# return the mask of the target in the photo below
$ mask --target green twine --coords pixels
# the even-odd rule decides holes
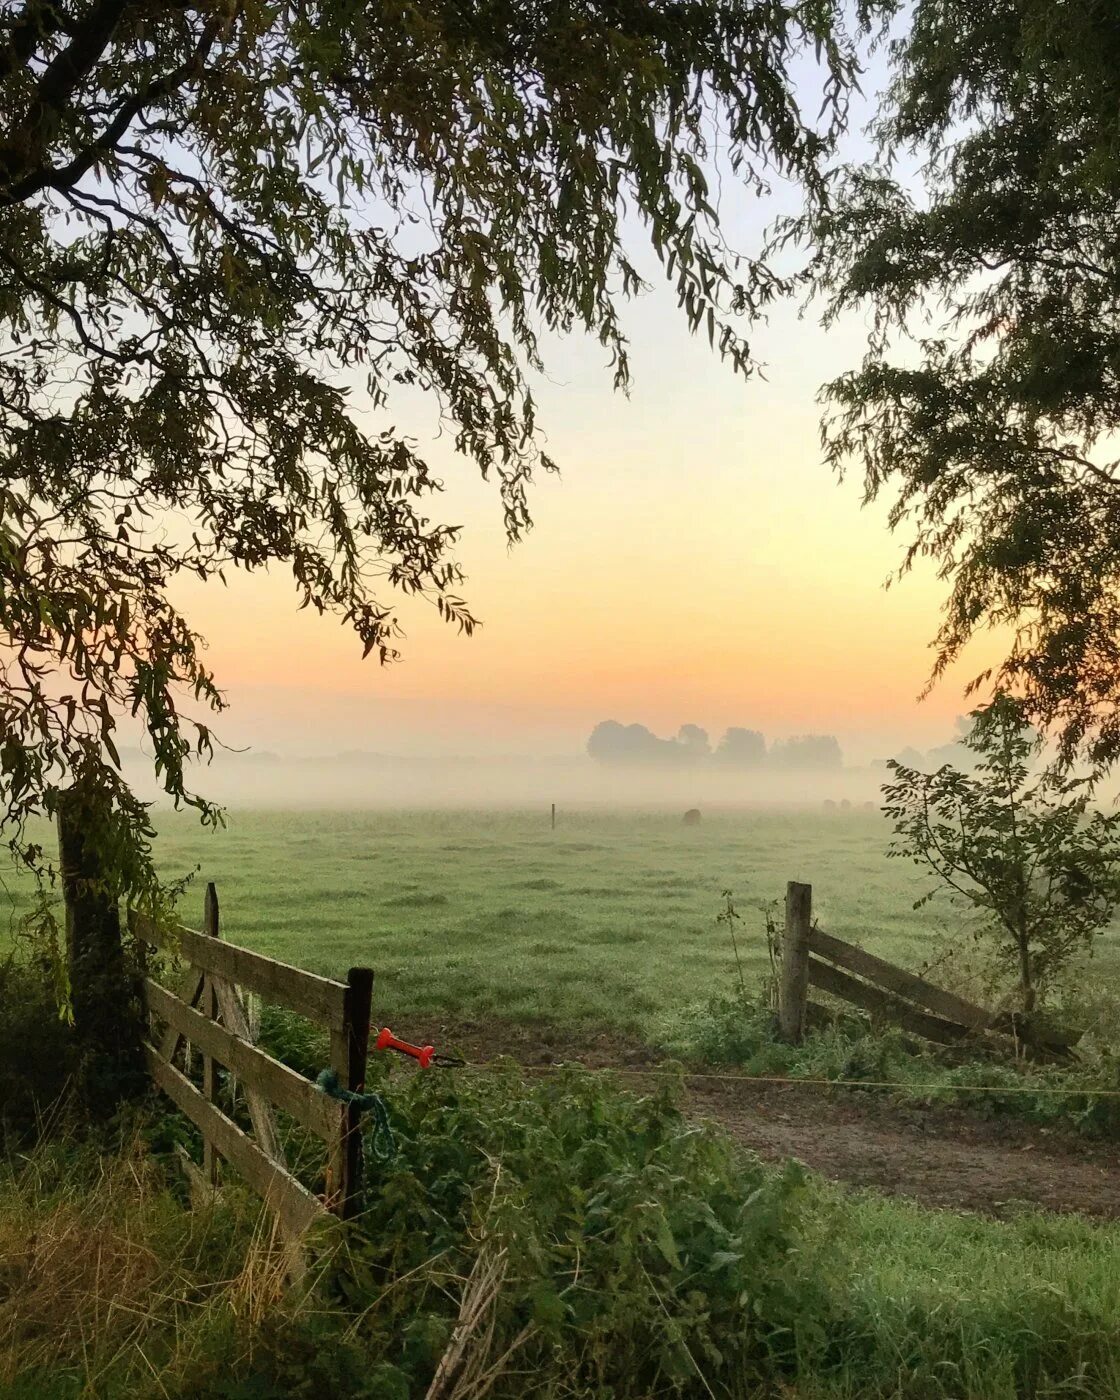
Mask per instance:
[[[384,1163],[392,1160],[396,1153],[396,1146],[386,1105],[380,1095],[374,1092],[360,1093],[342,1087],[337,1071],[328,1068],[321,1071],[316,1080],[317,1087],[331,1097],[341,1102],[356,1104],[359,1113],[371,1113],[374,1121],[373,1130],[363,1135],[363,1165],[368,1168],[372,1161]]]

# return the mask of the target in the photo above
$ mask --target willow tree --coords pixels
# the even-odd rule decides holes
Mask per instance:
[[[863,469],[868,497],[886,496],[893,524],[909,534],[904,570],[920,557],[934,561],[948,587],[944,621],[936,640],[936,679],[982,628],[1005,628],[1012,639],[1000,667],[975,679],[1026,697],[1031,717],[1059,735],[1064,756],[1107,766],[1120,755],[1120,458],[1113,437],[1120,423],[1120,32],[1113,7],[1094,0],[989,0],[916,0],[907,30],[892,47],[893,77],[877,120],[878,159],[846,171],[834,206],[801,226],[818,244],[813,276],[829,297],[831,315],[860,308],[874,326],[865,361],[827,386],[826,450],[837,467]]]
[[[737,177],[758,192],[775,174],[820,197],[822,165],[843,122],[854,57],[830,3],[741,0],[345,0],[0,0],[0,626],[0,788],[11,850],[40,874],[51,862],[28,833],[28,818],[55,813],[70,788],[101,804],[95,839],[107,898],[156,899],[147,812],[121,775],[113,732],[123,712],[143,727],[163,789],[213,821],[216,813],[188,780],[190,756],[208,754],[221,692],[195,632],[168,592],[177,576],[222,577],[231,569],[289,571],[297,605],[340,616],[366,656],[395,657],[397,596],[425,595],[456,628],[474,628],[455,557],[456,529],[430,514],[439,483],[416,443],[394,428],[402,394],[428,393],[463,460],[494,481],[511,541],[530,526],[528,491],[535,472],[554,468],[541,446],[532,389],[541,336],[581,329],[600,340],[619,389],[630,374],[619,303],[642,288],[630,230],[643,229],[688,321],[741,376],[754,369],[746,328],[786,284],[770,267],[727,246],[706,178],[712,139]],[[804,117],[789,72],[804,51],[815,52],[824,106]]]

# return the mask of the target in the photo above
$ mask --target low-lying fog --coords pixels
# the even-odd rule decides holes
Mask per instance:
[[[878,804],[880,786],[887,774],[880,768],[840,768],[822,772],[670,768],[642,765],[607,767],[583,756],[530,758],[389,756],[360,752],[325,758],[296,758],[271,754],[218,754],[208,767],[194,767],[192,785],[208,797],[230,807],[527,807],[543,805],[678,806],[821,805],[824,801]],[[139,753],[124,755],[125,773],[141,796],[154,800],[159,795],[150,766]]]

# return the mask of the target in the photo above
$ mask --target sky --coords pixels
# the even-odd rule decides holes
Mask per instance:
[[[296,610],[294,587],[283,574],[232,577],[230,585],[184,583],[177,596],[210,645],[208,658],[231,703],[217,730],[227,743],[307,755],[353,748],[400,754],[576,754],[599,719],[639,722],[667,736],[684,723],[700,724],[716,738],[730,724],[762,729],[770,738],[815,731],[837,734],[849,763],[945,741],[963,708],[962,683],[986,658],[983,645],[920,703],[944,589],[927,570],[885,590],[906,541],[888,534],[884,507],[862,508],[859,480],[839,483],[820,459],[817,393],[824,380],[860,362],[865,328],[857,316],[828,332],[795,305],[783,305],[751,337],[767,375],[744,383],[687,331],[670,291],[662,285],[630,304],[623,321],[631,339],[633,387],[628,398],[614,392],[602,347],[579,336],[550,344],[547,379],[536,386],[540,419],[562,476],[538,480],[531,497],[536,528],[512,551],[507,547],[497,492],[442,441],[422,442],[447,487],[435,504],[441,519],[464,526],[458,555],[469,575],[462,592],[484,625],[471,639],[457,635],[423,601],[401,600],[402,662],[381,668],[335,620]],[[725,212],[733,242],[751,244],[770,215],[729,188],[724,179]],[[424,440],[430,424],[420,414],[408,427]]]

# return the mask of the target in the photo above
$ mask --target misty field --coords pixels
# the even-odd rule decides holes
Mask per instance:
[[[390,1024],[416,1012],[607,1024],[641,1032],[728,984],[735,965],[726,929],[715,921],[727,888],[740,911],[739,948],[748,975],[761,974],[767,964],[761,905],[780,898],[790,878],[813,884],[815,912],[823,927],[915,969],[938,950],[946,932],[960,928],[960,912],[939,900],[916,912],[912,906],[929,882],[913,865],[885,855],[891,829],[878,812],[743,810],[706,814],[699,828],[683,827],[679,813],[562,812],[552,832],[547,811],[444,811],[434,812],[232,812],[226,831],[204,832],[188,815],[166,816],[160,823],[161,865],[169,877],[199,865],[198,882],[182,900],[183,921],[198,925],[204,880],[217,881],[226,937],[310,969],[336,975],[355,963],[376,969],[378,1016]],[[1116,966],[1112,932],[1098,953],[1099,968]]]
[[[921,962],[949,912],[913,911],[920,873],[883,855],[888,830],[878,813],[732,813],[707,816],[700,828],[684,828],[679,814],[561,813],[554,833],[545,812],[446,811],[397,813],[232,813],[228,830],[212,837],[180,819],[164,823],[160,835],[168,875],[196,864],[219,888],[226,936],[310,969],[337,974],[356,962],[375,967],[377,1012],[383,1021],[423,1012],[606,1024],[637,1032],[727,983],[735,964],[727,933],[716,921],[723,889],[731,889],[742,917],[737,936],[747,974],[761,973],[767,958],[760,905],[781,896],[789,878],[813,882],[820,922],[914,965]],[[189,892],[182,912],[198,914],[202,893]]]
[[[554,832],[547,811],[443,811],[428,812],[233,811],[226,830],[210,833],[188,814],[165,814],[158,823],[161,868],[169,878],[200,868],[180,907],[183,921],[198,926],[205,880],[218,884],[225,937],[312,970],[337,975],[355,963],[377,970],[376,1016],[391,1025],[422,1013],[592,1024],[646,1034],[685,1008],[730,985],[736,966],[726,929],[715,921],[728,888],[740,913],[738,944],[747,977],[762,975],[767,963],[761,905],[780,899],[789,878],[811,882],[815,911],[823,927],[914,969],[938,952],[947,933],[960,928],[960,912],[939,900],[916,912],[912,906],[929,882],[912,864],[885,856],[891,828],[877,812],[745,810],[706,813],[699,828],[683,827],[679,812],[561,812]],[[1118,967],[1116,934],[1109,932],[1096,958],[1100,972]],[[26,907],[26,891],[7,879],[13,914]]]

